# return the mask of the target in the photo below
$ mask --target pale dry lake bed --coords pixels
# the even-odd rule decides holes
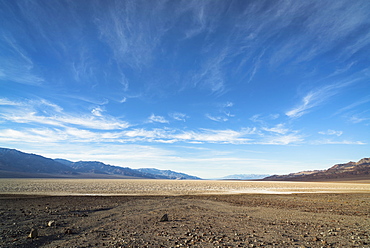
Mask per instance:
[[[0,247],[75,247],[238,247],[370,247],[370,181],[324,182],[275,182],[253,181],[209,181],[205,180],[193,181],[159,180],[93,179],[0,179]],[[32,229],[37,231],[37,235],[28,237]],[[169,218],[165,221],[160,220],[165,213]]]
[[[340,192],[353,193],[370,193],[370,185],[369,181],[358,182],[354,181],[342,182],[293,182],[259,181],[227,181],[205,180],[159,180],[127,179],[0,179],[0,194],[27,194],[50,195],[181,195],[204,194],[229,194],[252,193],[280,194],[297,193],[336,193]]]

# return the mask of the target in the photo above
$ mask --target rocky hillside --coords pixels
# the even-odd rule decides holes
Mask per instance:
[[[357,162],[350,162],[343,164],[337,164],[326,170],[304,171],[296,173],[292,173],[287,175],[275,175],[267,177],[262,180],[277,181],[310,181],[333,180],[360,179],[370,179],[370,158],[364,158]]]

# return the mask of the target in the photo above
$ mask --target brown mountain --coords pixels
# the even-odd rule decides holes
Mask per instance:
[[[326,170],[304,171],[296,173],[292,173],[287,175],[275,175],[267,177],[262,180],[277,181],[315,181],[338,180],[370,180],[370,158],[364,158],[357,162],[350,162],[343,164],[337,164]]]

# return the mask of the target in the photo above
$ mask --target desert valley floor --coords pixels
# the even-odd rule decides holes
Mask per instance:
[[[205,181],[104,180],[27,179],[0,179],[0,247],[370,247],[370,181],[324,183]],[[38,232],[33,232],[33,237],[28,238],[32,228]],[[166,213],[169,220],[160,221]]]

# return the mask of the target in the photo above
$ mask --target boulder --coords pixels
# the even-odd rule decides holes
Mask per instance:
[[[161,217],[160,222],[164,222],[169,221],[168,216],[168,214],[165,214]]]
[[[33,239],[38,237],[38,233],[37,229],[33,228],[32,228],[28,236],[28,238],[32,238]]]

